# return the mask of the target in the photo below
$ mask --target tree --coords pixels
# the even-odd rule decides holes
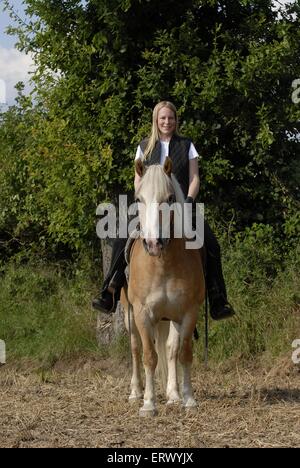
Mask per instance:
[[[19,48],[34,54],[37,67],[34,77],[35,84],[34,123],[26,112],[24,118],[29,130],[23,148],[18,148],[17,157],[26,163],[25,185],[21,194],[12,188],[10,202],[17,193],[22,203],[22,214],[14,217],[14,230],[20,235],[29,229],[33,238],[51,245],[62,243],[79,250],[94,238],[94,214],[97,203],[114,197],[120,190],[129,191],[133,188],[132,162],[137,142],[148,133],[152,107],[157,101],[167,98],[175,102],[179,110],[183,133],[193,138],[201,156],[202,187],[200,196],[217,218],[227,222],[233,218],[238,230],[259,221],[279,228],[296,209],[299,192],[299,142],[296,138],[300,110],[291,100],[292,81],[300,76],[299,6],[297,1],[280,20],[272,10],[270,1],[190,0],[181,2],[150,0],[88,0],[84,5],[78,0],[25,0],[29,22],[11,31],[19,33]],[[1,150],[2,159],[6,157],[5,150]]]

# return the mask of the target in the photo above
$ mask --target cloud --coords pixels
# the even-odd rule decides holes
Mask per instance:
[[[29,71],[33,71],[33,61],[31,56],[20,52],[13,48],[5,48],[0,45],[0,102],[3,102],[5,96],[5,101],[8,105],[12,105],[17,94],[17,92],[14,88],[18,81],[23,81],[25,85],[25,92],[30,90],[29,80],[30,78]]]

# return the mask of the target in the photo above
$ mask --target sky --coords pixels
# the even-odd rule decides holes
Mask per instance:
[[[5,29],[12,24],[12,21],[7,13],[2,10],[4,1],[0,0],[0,105],[2,104],[13,105],[17,92],[14,88],[18,81],[22,81],[26,84],[25,92],[29,92],[30,88],[29,83],[30,78],[29,73],[32,69],[33,63],[32,58],[24,53],[20,53],[15,47],[15,44],[18,38],[9,36],[5,33]],[[21,0],[12,0],[11,2],[21,18],[25,18],[24,7]]]
[[[3,0],[0,0],[0,105],[4,103],[8,105],[12,105],[17,94],[17,93],[14,87],[18,81],[23,81],[26,86],[25,91],[29,92],[30,87],[29,82],[30,77],[29,73],[33,66],[33,62],[31,57],[20,52],[14,47],[17,38],[12,37],[5,34],[5,29],[12,24],[12,21],[7,13],[2,11],[3,4]],[[25,19],[23,0],[10,0],[10,3],[13,5],[14,9],[22,19]],[[287,4],[292,2],[292,0],[282,0],[278,1],[274,1],[274,4]]]

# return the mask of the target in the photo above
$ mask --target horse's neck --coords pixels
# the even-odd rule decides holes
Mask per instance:
[[[185,240],[182,238],[171,238],[170,242],[162,251],[161,255],[156,257],[151,256],[145,252],[146,256],[149,260],[151,262],[156,259],[161,264],[167,264],[171,262],[178,261],[183,261],[184,257],[186,253],[185,244]]]

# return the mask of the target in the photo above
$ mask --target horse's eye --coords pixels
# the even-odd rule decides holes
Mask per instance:
[[[136,198],[135,201],[136,203],[140,203],[140,199],[138,198]]]
[[[170,195],[168,199],[168,203],[170,203],[170,204],[174,202],[175,201],[175,197],[173,193],[172,195]]]

